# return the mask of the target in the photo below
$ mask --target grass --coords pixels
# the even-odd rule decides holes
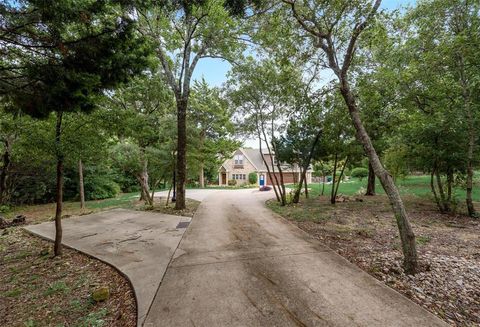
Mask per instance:
[[[138,205],[138,192],[134,192],[132,193],[125,193],[121,194],[116,197],[102,200],[98,200],[86,201],[86,208],[82,210],[79,202],[69,201],[64,201],[63,216],[65,217],[77,215],[87,214],[100,211],[117,208],[133,208]],[[26,216],[29,223],[38,223],[46,221],[53,220],[55,211],[56,203],[47,203],[49,204],[28,205],[24,205],[11,208],[9,212],[4,215],[8,218],[12,218],[17,215],[21,214]]]
[[[412,195],[422,197],[431,197],[430,180],[430,176],[426,175],[418,175],[410,176],[397,180],[396,182],[401,194],[408,195]],[[340,183],[338,194],[350,195],[361,194],[365,192],[367,185],[367,178],[361,179],[353,178],[348,181]],[[459,188],[454,188],[454,196],[459,199],[464,199],[466,194],[466,190]],[[320,194],[323,186],[318,183],[311,183],[309,186],[314,194]],[[477,184],[473,191],[473,201],[480,201],[480,185]],[[381,185],[377,178],[376,189],[377,194],[385,194]],[[331,191],[331,184],[325,184],[325,195],[329,195]]]

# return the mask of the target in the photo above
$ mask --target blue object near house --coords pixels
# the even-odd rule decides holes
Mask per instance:
[[[264,186],[265,184],[264,175],[260,175],[260,181],[259,179],[260,186]]]

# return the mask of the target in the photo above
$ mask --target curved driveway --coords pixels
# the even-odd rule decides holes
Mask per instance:
[[[274,214],[262,204],[271,195],[249,190],[234,191],[219,191],[205,197],[174,255],[147,315],[144,326],[447,326],[442,321],[398,293],[387,287],[295,227]]]

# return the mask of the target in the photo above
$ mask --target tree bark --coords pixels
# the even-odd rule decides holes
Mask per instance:
[[[303,185],[301,184],[305,183],[305,195],[308,199],[308,190],[306,178],[306,173],[313,157],[314,152],[319,140],[323,130],[319,130],[314,139],[311,145],[307,159],[306,161],[305,159],[303,166],[300,166],[300,172],[301,174],[299,184],[294,195],[293,202],[294,203],[298,203],[299,201],[301,190]]]
[[[200,188],[204,188],[205,187],[204,176],[204,169],[203,162],[199,164],[202,166],[200,166],[199,173],[199,184]]]
[[[307,179],[305,175],[304,179],[305,183],[304,181],[305,191],[305,197],[308,199],[309,198],[308,185]]]
[[[468,127],[468,139],[467,162],[467,166],[466,189],[466,202],[468,214],[471,217],[476,217],[477,215],[473,202],[473,196],[472,198],[473,190],[473,177],[474,173],[473,164],[475,145],[475,140],[476,138],[475,133],[475,129],[472,112],[470,104],[470,100],[468,95],[463,95],[466,99],[465,104],[466,108],[466,112]]]
[[[79,187],[80,203],[80,207],[83,211],[85,208],[85,202],[84,185],[83,168],[83,164],[81,159],[80,158],[78,162],[79,178]]]
[[[322,171],[322,189],[321,193],[322,197],[324,195],[325,187],[325,177],[326,179],[325,173],[326,172]]]
[[[159,179],[155,181],[152,186],[151,191],[150,200],[152,207],[154,203],[155,191],[157,187],[160,183],[161,179]]]
[[[343,177],[345,169],[349,160],[349,156],[347,156],[344,164],[340,173],[339,178],[336,185],[335,190],[334,196],[336,199],[338,192],[339,186]]]
[[[447,200],[449,204],[451,204],[452,198],[452,188],[454,180],[453,169],[449,168],[447,174]]]
[[[331,194],[330,199],[331,204],[335,204],[336,202],[335,186],[336,184],[336,175],[338,159],[338,155],[339,154],[335,153],[334,166],[332,178]]]
[[[56,128],[55,137],[56,157],[57,161],[56,176],[56,201],[55,224],[55,232],[54,251],[54,255],[58,256],[62,254],[62,248],[61,244],[62,240],[62,226],[61,221],[62,217],[63,203],[64,164],[64,157],[63,150],[61,144],[62,122],[63,114],[62,110],[57,112]]]
[[[362,144],[376,175],[379,179],[390,201],[398,227],[402,245],[402,249],[404,257],[404,268],[407,273],[415,273],[417,269],[417,252],[416,248],[415,235],[410,224],[408,216],[403,201],[390,173],[385,169],[380,160],[369,136],[361,120],[359,112],[355,98],[345,77],[341,73],[339,77],[340,87],[340,91],[348,108],[350,116],[356,130],[356,138]]]
[[[369,169],[368,176],[367,189],[365,195],[368,196],[374,196],[375,194],[375,173],[371,164],[369,162]]]
[[[434,179],[436,167],[435,165],[432,169],[430,179],[430,185],[432,193],[434,197],[434,199],[440,212],[443,213],[443,207],[438,196],[435,188]]]
[[[142,156],[141,160],[142,170],[139,175],[138,178],[140,184],[141,190],[141,195],[140,200],[146,201],[145,202],[145,204],[149,205],[153,205],[153,203],[150,197],[149,177],[148,170],[148,161],[145,154],[145,150],[143,148],[142,151]]]
[[[435,175],[439,192],[440,198],[441,204],[442,202],[443,212],[449,212],[450,210],[450,206],[446,199],[442,181],[441,182],[441,178],[438,168],[435,173]]]
[[[186,114],[188,103],[188,95],[183,94],[185,95],[177,100],[177,163],[176,167],[177,171],[176,191],[176,195],[175,210],[182,210],[186,208],[185,190],[186,178],[186,149],[187,143],[186,118]]]
[[[3,155],[2,154],[3,167],[0,173],[0,204],[3,204],[7,201],[5,200],[7,188],[7,178],[8,174],[11,164],[10,154],[11,144],[9,140],[7,139],[6,138],[4,142],[5,148]]]

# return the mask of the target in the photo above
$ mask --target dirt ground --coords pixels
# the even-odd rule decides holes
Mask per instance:
[[[136,306],[134,293],[126,279],[110,266],[73,250],[64,247],[64,254],[59,258],[52,258],[52,243],[30,235],[18,226],[0,230],[0,303],[0,326],[83,326],[87,327],[103,326],[136,326]],[[143,203],[135,199],[127,199],[123,202],[107,200],[100,202],[101,206],[81,211],[77,203],[67,203],[63,219],[76,215],[88,214],[117,207],[126,207],[141,210],[152,210],[170,214],[193,216],[200,202],[187,199],[187,208],[182,211],[175,211],[172,203],[165,208],[165,199],[157,198],[154,207],[146,208]],[[21,207],[12,214],[24,214],[27,218],[27,224],[38,223],[53,220],[54,204]],[[110,298],[103,302],[94,302],[91,296],[93,291],[106,285],[110,291]]]
[[[343,256],[383,282],[405,295],[454,326],[480,326],[480,220],[453,214],[440,214],[429,200],[416,197],[405,197],[405,201],[417,239],[417,246],[421,261],[421,271],[414,276],[406,275],[401,267],[402,257],[397,227],[385,196],[360,197],[363,202],[358,202],[353,198],[346,202],[330,205],[328,197],[316,197],[304,201],[300,204],[282,208],[273,201],[268,202],[268,206],[281,215],[293,221],[302,229],[323,242]]]
[[[125,278],[108,265],[65,247],[64,254],[58,258],[53,258],[51,252],[52,247],[51,243],[33,236],[17,227],[13,227],[0,231],[0,296],[0,326],[9,326],[136,326],[136,306],[134,294]],[[92,299],[92,293],[102,287],[108,287],[110,295],[106,301],[96,302]]]

